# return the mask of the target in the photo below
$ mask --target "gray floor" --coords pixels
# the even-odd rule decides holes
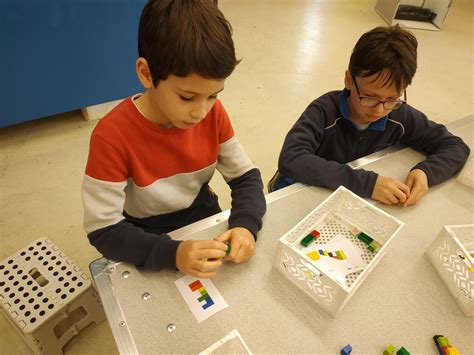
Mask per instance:
[[[261,169],[265,184],[270,179],[276,168],[278,155],[285,134],[311,100],[328,91],[342,88],[344,71],[354,44],[362,33],[385,22],[373,11],[376,0],[321,0],[317,1],[291,0],[220,0],[219,5],[233,26],[237,53],[243,60],[226,83],[226,89],[220,96],[232,120],[236,133],[254,162]],[[100,255],[90,246],[82,229],[82,208],[80,190],[87,154],[90,134],[97,122],[85,122],[78,111],[0,129],[0,261],[35,239],[45,235],[52,240],[84,270],[88,270],[88,264]],[[471,0],[455,0],[441,32],[414,30],[419,42],[419,69],[408,92],[408,101],[437,122],[447,123],[473,113],[473,8]],[[91,325],[65,347],[65,352],[70,354],[117,353],[108,323]],[[5,319],[0,318],[0,354],[29,353],[28,348]],[[220,176],[215,176],[211,185],[219,194],[222,207],[229,208],[229,190]]]

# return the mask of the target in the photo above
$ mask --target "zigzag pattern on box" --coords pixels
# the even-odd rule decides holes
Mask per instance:
[[[458,288],[464,296],[470,299],[474,298],[474,279],[471,280],[470,276],[470,272],[464,263],[460,260],[458,255],[450,251],[450,245],[443,239],[443,244],[436,249],[436,255],[440,260],[442,265],[447,271],[453,275],[453,280]]]
[[[345,197],[343,205],[345,212],[346,218],[349,217],[353,220],[356,220],[362,228],[364,230],[371,235],[376,239],[386,240],[387,236],[393,234],[398,226],[396,228],[395,225],[391,226],[381,223],[381,222],[387,218],[382,218],[377,212],[371,209],[366,205],[361,204],[359,201],[355,201],[356,203]]]
[[[333,295],[334,291],[330,286],[324,285],[321,281],[320,277],[315,274],[304,264],[307,264],[300,259],[300,263],[296,263],[291,255],[290,255],[285,252],[283,256],[282,264],[290,275],[297,278],[300,281],[304,281],[316,296],[326,303],[331,304],[334,297]]]

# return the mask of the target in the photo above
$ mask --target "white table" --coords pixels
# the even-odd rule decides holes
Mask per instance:
[[[306,295],[272,269],[272,262],[278,239],[330,194],[329,190],[297,184],[267,195],[268,209],[257,245],[257,254],[248,262],[238,265],[226,263],[212,281],[230,306],[199,325],[175,286],[174,281],[183,276],[179,271],[143,272],[128,264],[111,262],[103,258],[92,262],[90,266],[120,353],[198,353],[220,339],[232,330],[237,329],[253,353],[300,353],[337,354],[345,344],[351,343],[355,354],[381,353],[390,342],[397,349],[403,346],[413,354],[437,354],[432,337],[436,334],[446,335],[462,355],[474,350],[474,319],[465,317],[427,259],[424,253],[443,226],[474,223],[474,207],[473,190],[457,181],[452,179],[431,189],[419,204],[408,208],[391,207],[378,204],[381,209],[405,222],[405,226],[395,238],[386,254],[336,318],[332,318]],[[424,156],[410,149],[390,148],[352,163],[353,167],[360,166],[403,181],[410,168]],[[226,230],[228,210],[171,233],[174,239],[200,239],[211,238]],[[447,125],[451,132],[460,136],[473,148],[474,115]],[[172,323],[177,328],[171,333],[166,327]],[[147,301],[141,296],[145,293],[151,294]]]

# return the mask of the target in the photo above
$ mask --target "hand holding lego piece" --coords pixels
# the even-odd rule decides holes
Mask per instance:
[[[410,190],[409,196],[405,202],[401,204],[404,208],[405,207],[418,203],[421,199],[428,191],[428,179],[426,174],[423,170],[419,169],[413,169],[408,175],[406,179],[406,183]]]
[[[250,231],[245,228],[241,227],[236,227],[226,231],[214,239],[216,241],[223,242],[230,241],[230,252],[225,258],[226,261],[230,261],[236,263],[241,263],[247,260],[255,254],[255,239],[253,235]]]
[[[410,187],[403,183],[395,179],[379,175],[376,181],[373,192],[372,197],[373,199],[381,202],[388,205],[403,203],[410,197]]]
[[[221,241],[213,240],[187,240],[180,243],[177,249],[176,256],[176,265],[179,270],[186,274],[201,278],[210,278],[216,275],[216,271],[222,264],[221,259],[226,256],[227,245]]]

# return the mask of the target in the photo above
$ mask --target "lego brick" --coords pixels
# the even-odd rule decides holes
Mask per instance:
[[[365,244],[370,245],[371,242],[372,244],[373,239],[364,233],[362,232],[360,232],[358,236],[357,236],[359,240],[360,240],[365,243]]]
[[[369,244],[368,249],[373,252],[377,252],[380,249],[381,245],[381,244],[375,241],[373,241]]]
[[[385,350],[384,349],[383,355],[391,355],[395,350],[395,349],[394,345],[390,344],[389,344]]]
[[[441,336],[442,337],[438,337],[438,340],[437,338],[439,344],[443,347],[444,346],[450,346],[449,339],[447,337]]]
[[[301,240],[300,244],[304,246],[305,247],[306,247],[311,243],[314,241],[314,237],[310,234],[308,235]]]
[[[316,251],[309,253],[306,255],[311,258],[314,261],[318,260],[320,257],[319,253]]]
[[[434,335],[433,338],[434,341],[438,351],[439,355],[444,355],[441,347],[438,341],[439,338],[444,336],[440,335]]]
[[[228,255],[231,251],[231,246],[230,242],[226,241],[224,242],[227,246],[226,255]]]
[[[338,258],[338,259],[342,260],[346,260],[347,258],[345,254],[342,250],[338,250],[337,252],[336,250],[336,254]]]
[[[352,351],[352,346],[349,344],[347,345],[341,349],[341,355],[349,355]]]
[[[316,230],[311,231],[310,233],[314,238],[318,238],[320,237],[320,233]]]
[[[408,355],[410,354],[408,350],[403,347],[401,347],[397,352],[396,354],[399,355]]]
[[[350,231],[353,236],[358,236],[361,232],[358,228],[354,227],[350,230]]]

